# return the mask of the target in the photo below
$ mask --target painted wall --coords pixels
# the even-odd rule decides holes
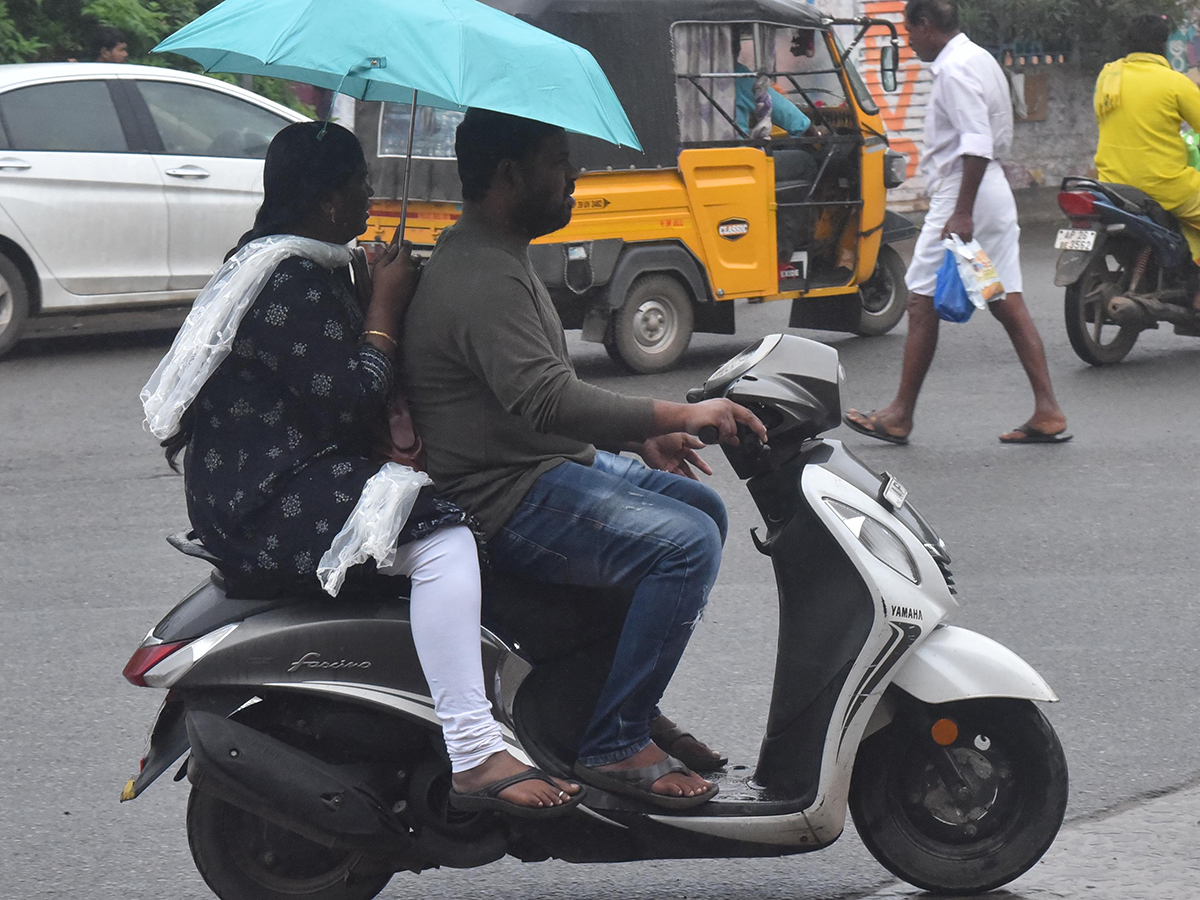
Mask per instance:
[[[857,65],[880,109],[893,148],[908,155],[908,181],[900,187],[889,192],[889,206],[900,211],[924,209],[927,205],[924,196],[924,185],[918,174],[919,153],[923,142],[924,119],[932,78],[928,66],[923,65],[908,46],[903,18],[904,0],[856,0],[856,14],[885,19],[896,23],[901,43],[897,91],[888,93],[883,90],[879,75],[880,49],[891,41],[887,28],[875,28],[866,36],[858,53]]]

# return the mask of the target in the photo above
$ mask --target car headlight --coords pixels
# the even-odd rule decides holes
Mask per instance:
[[[875,558],[915,584],[920,584],[916,562],[900,538],[887,526],[870,516],[850,506],[830,498],[824,498],[824,502],[841,520]]]

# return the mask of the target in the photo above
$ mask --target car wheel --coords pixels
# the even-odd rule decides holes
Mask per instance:
[[[8,352],[18,341],[28,320],[29,308],[29,293],[24,277],[16,265],[7,255],[0,253],[0,357]]]

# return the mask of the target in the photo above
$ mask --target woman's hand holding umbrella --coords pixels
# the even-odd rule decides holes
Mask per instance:
[[[412,256],[412,244],[406,241],[390,243],[386,250],[373,264],[371,270],[372,287],[371,300],[366,313],[364,331],[365,339],[390,356],[396,352],[399,332],[407,307],[415,292],[419,277],[419,269]]]

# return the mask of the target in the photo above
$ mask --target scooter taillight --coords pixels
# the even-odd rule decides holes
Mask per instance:
[[[1073,219],[1082,218],[1092,218],[1095,214],[1095,196],[1089,192],[1083,191],[1063,191],[1058,194],[1058,203],[1062,211],[1069,217]]]
[[[147,672],[164,659],[190,642],[187,641],[139,647],[130,658],[123,670],[123,676],[132,684],[136,686],[148,687],[144,679]]]

